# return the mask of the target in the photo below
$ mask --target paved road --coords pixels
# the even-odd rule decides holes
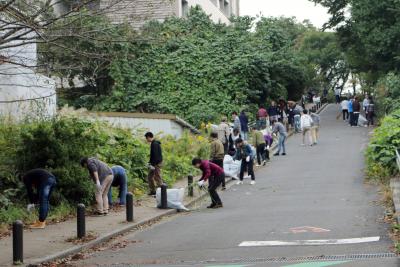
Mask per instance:
[[[367,145],[369,130],[364,128],[351,128],[341,121],[336,120],[336,106],[330,105],[322,114],[321,143],[315,147],[300,147],[300,136],[292,137],[288,143],[288,156],[274,158],[268,167],[256,172],[257,183],[254,187],[248,184],[232,187],[222,195],[225,208],[211,211],[206,209],[171,218],[146,230],[123,237],[129,243],[125,248],[114,250],[110,249],[98,252],[81,262],[75,263],[80,266],[109,266],[114,264],[139,265],[200,266],[310,266],[387,266],[400,266],[399,258],[383,258],[390,250],[392,243],[388,237],[386,224],[382,222],[384,209],[378,205],[378,189],[374,186],[363,184],[363,152]],[[238,247],[243,241],[279,241],[349,239],[379,237],[379,241],[357,244],[309,246],[304,245],[292,246],[282,246]],[[322,257],[317,259],[312,257],[346,255],[347,257],[327,258]],[[369,257],[377,259],[365,259]]]

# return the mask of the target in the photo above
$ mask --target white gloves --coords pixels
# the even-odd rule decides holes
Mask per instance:
[[[198,185],[199,187],[203,187],[204,185],[204,181],[202,180],[200,181],[198,181]]]
[[[156,170],[155,169],[155,167],[150,164],[148,164],[148,169],[152,171]]]
[[[35,204],[28,204],[27,206],[27,210],[28,212],[32,212],[34,210],[35,206]]]
[[[246,158],[246,162],[250,162],[250,156],[247,156]]]
[[[96,183],[96,189],[99,191],[101,191],[101,185],[99,180],[97,180]]]

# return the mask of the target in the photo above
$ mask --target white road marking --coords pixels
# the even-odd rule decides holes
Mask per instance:
[[[245,241],[240,244],[239,243],[239,247],[249,247],[272,246],[312,246],[333,245],[337,245],[356,244],[374,242],[381,240],[379,236],[376,237],[351,238],[349,239],[336,239],[314,240],[306,240],[284,241]]]

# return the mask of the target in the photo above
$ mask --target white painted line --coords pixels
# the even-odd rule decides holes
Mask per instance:
[[[337,245],[356,244],[374,242],[381,240],[379,236],[376,237],[353,238],[349,239],[337,239],[315,240],[306,240],[284,241],[245,241],[240,244],[239,243],[239,247],[249,247],[272,246],[312,246],[333,245]]]

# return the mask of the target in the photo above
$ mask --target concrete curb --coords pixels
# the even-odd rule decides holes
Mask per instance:
[[[396,179],[391,179],[390,184],[390,186],[392,190],[393,196],[393,200],[395,211],[395,218],[397,219],[397,223],[399,223],[400,225],[400,179],[398,178],[394,178]]]
[[[104,234],[94,240],[88,242],[84,244],[74,246],[61,252],[57,253],[41,258],[31,260],[24,263],[24,266],[34,266],[64,258],[94,247],[102,243],[106,242],[115,237],[124,234],[141,226],[146,225],[159,220],[165,217],[171,215],[176,214],[180,211],[174,210],[166,210],[166,211],[154,217],[129,224],[121,228],[106,234]],[[209,194],[204,193],[199,196],[189,201],[185,206],[189,207],[193,206],[196,202],[200,201]],[[322,112],[329,104],[324,104],[317,112],[318,114]],[[234,180],[226,181],[227,185],[233,185]],[[289,132],[289,137],[293,135],[293,132]],[[272,150],[277,147],[276,145],[270,149]],[[400,212],[400,204],[398,207]],[[400,186],[399,188],[399,195],[400,193]],[[400,203],[400,197],[399,200]]]

